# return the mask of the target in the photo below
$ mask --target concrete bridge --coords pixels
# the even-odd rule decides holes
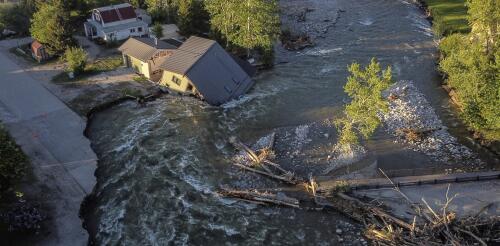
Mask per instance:
[[[334,180],[330,177],[325,177],[323,176],[317,177],[319,188],[318,192],[323,193],[330,193],[340,188],[355,190],[380,189],[383,188],[391,188],[395,186],[402,187],[428,185],[466,182],[483,181],[500,179],[500,171],[488,171],[484,172],[474,172],[464,173],[442,174],[414,176],[398,177],[389,179],[385,178],[363,179]]]

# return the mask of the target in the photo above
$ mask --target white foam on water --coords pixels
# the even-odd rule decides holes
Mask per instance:
[[[368,26],[372,25],[374,22],[375,21],[371,18],[368,17],[358,22],[362,25],[367,26]]]
[[[182,177],[182,179],[196,190],[196,191],[201,192],[205,194],[209,194],[213,193],[210,186],[208,184],[204,183],[193,176],[191,175],[186,175]]]
[[[110,152],[121,152],[125,150],[128,150],[134,146],[138,139],[142,134],[140,134],[140,132],[146,129],[146,125],[150,123],[155,121],[158,117],[161,117],[161,113],[157,111],[149,117],[143,118],[140,120],[131,124],[126,126],[126,127],[123,132],[128,132],[128,134],[124,135],[123,136],[120,140],[121,144],[112,149]]]
[[[428,20],[425,19],[422,15],[414,13],[412,13],[405,17],[413,21],[412,26],[416,27],[416,31],[417,31],[424,34],[425,35],[431,37],[433,36],[433,33],[431,25]]]
[[[105,215],[99,223],[98,229],[99,233],[97,234],[97,238],[100,238],[104,245],[108,245],[119,240],[122,236],[124,225],[121,221],[125,216],[126,211],[125,206],[126,208],[126,201],[121,201],[117,206],[109,207],[109,209],[105,208],[100,210],[105,210],[106,217]]]
[[[334,70],[335,69],[331,66],[327,66],[329,67],[325,67],[320,70],[321,75],[322,74],[325,74],[330,72]]]
[[[341,51],[344,49],[340,47],[337,48],[327,49],[315,49],[309,50],[304,53],[303,54],[311,56],[322,56],[337,52]]]
[[[235,235],[240,234],[237,230],[228,226],[224,225],[218,225],[210,223],[209,222],[208,226],[210,230],[220,230],[224,231],[227,236],[231,236]]]

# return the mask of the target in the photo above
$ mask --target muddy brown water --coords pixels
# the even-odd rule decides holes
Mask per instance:
[[[282,208],[264,208],[219,198],[213,193],[222,185],[236,185],[246,181],[230,168],[230,159],[234,152],[227,140],[229,136],[236,136],[245,141],[253,141],[277,128],[291,127],[338,116],[341,108],[349,100],[342,90],[347,74],[347,65],[355,61],[365,64],[374,56],[383,64],[392,66],[395,79],[412,80],[427,97],[451,132],[487,160],[493,158],[479,147],[472,145],[462,124],[457,120],[455,111],[449,104],[447,95],[440,87],[441,80],[435,69],[435,63],[438,55],[429,24],[419,9],[405,1],[389,0],[325,1],[321,3],[345,10],[323,39],[318,39],[316,47],[297,52],[277,51],[278,61],[283,62],[270,71],[263,72],[256,77],[257,84],[250,93],[243,98],[220,107],[211,107],[191,97],[166,96],[143,107],[127,102],[96,114],[89,128],[89,135],[100,160],[96,174],[98,183],[95,188],[93,205],[88,207],[87,220],[92,225],[96,245],[187,245],[226,244],[231,245],[290,244],[330,245],[338,243],[335,228],[343,228],[347,244],[361,244],[355,229],[347,219],[337,214],[311,212]],[[367,145],[375,154],[381,167],[397,169],[442,166],[447,163],[435,163],[426,156],[408,151],[393,142],[390,137],[380,132]],[[308,21],[319,21],[326,16],[316,16],[314,11],[308,15]],[[335,141],[334,132],[327,141]]]

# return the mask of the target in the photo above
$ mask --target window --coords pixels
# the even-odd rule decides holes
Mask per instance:
[[[142,27],[138,27],[138,32],[142,32],[143,28],[142,30]]]
[[[133,28],[129,30],[131,31],[129,32],[134,33],[136,31],[135,28]]]
[[[172,77],[172,82],[173,82],[178,85],[180,86],[181,82],[181,79],[180,79],[174,75]]]

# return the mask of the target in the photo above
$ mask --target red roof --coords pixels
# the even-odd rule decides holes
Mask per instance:
[[[43,47],[43,45],[36,40],[32,42],[31,46],[32,50],[36,50],[35,51]]]
[[[119,8],[115,9],[111,9],[103,11],[100,11],[100,14],[104,23],[116,22],[117,21],[136,18],[137,16],[132,6],[128,6],[128,7]]]

